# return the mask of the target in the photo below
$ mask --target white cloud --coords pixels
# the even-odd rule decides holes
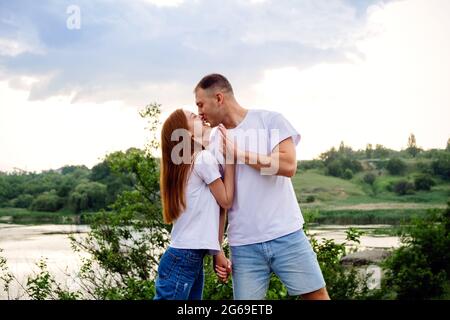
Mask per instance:
[[[119,150],[125,150],[133,146],[141,148],[145,145],[147,135],[145,131],[146,123],[140,117],[136,109],[127,107],[118,102],[110,102],[102,104],[82,103],[70,104],[71,97],[65,96],[57,96],[41,101],[27,101],[28,91],[11,89],[6,82],[0,82],[0,95],[2,99],[0,106],[0,149],[2,153],[2,160],[0,170],[11,170],[15,167],[29,171],[36,171],[53,168],[55,169],[67,164],[83,164],[91,166],[99,162],[107,153]]]
[[[43,52],[43,50],[29,43],[23,42],[16,40],[4,38],[0,38],[0,56],[8,56],[13,57],[26,52],[41,53]]]
[[[450,132],[448,121],[450,117],[450,40],[448,32],[450,28],[450,22],[447,18],[450,11],[450,1],[409,0],[371,8],[366,32],[367,36],[356,43],[364,58],[353,56],[353,63],[339,64],[322,63],[304,70],[295,67],[267,70],[262,81],[254,86],[251,96],[258,97],[254,102],[282,112],[292,121],[303,135],[303,140],[299,149],[299,157],[303,159],[314,157],[332,145],[337,145],[341,140],[357,148],[364,148],[367,143],[380,143],[395,149],[405,148],[408,134],[415,133],[419,145],[427,148],[444,147]]]
[[[160,7],[176,7],[180,5],[185,1],[183,0],[140,0],[142,1],[145,3],[146,3]]]

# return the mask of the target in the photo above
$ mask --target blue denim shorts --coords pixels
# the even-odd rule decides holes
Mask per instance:
[[[203,291],[204,280],[203,263],[203,258],[209,250],[195,249],[181,249],[169,247],[162,256],[158,269],[158,275],[155,282],[156,292],[154,300],[201,300]]]
[[[275,273],[286,287],[288,291],[289,295],[299,295],[312,292],[325,287],[325,282],[320,267],[318,263],[316,254],[313,250],[310,243],[303,230],[301,229],[297,231],[289,234],[266,242],[239,246],[232,246],[231,249],[233,288],[234,299],[239,300],[261,300],[265,298],[269,284],[271,274]]]

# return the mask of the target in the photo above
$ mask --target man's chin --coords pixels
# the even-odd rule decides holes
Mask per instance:
[[[209,121],[207,125],[212,128],[216,127],[221,123],[210,122]]]

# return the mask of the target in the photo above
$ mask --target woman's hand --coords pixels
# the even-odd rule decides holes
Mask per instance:
[[[221,281],[225,283],[228,281],[228,278],[232,271],[231,266],[231,260],[227,259],[223,251],[221,251],[221,252],[213,257],[214,270],[216,274]]]
[[[220,145],[220,150],[223,155],[224,155],[225,161],[226,159],[225,164],[235,164],[235,163],[237,156],[237,149],[235,144],[232,140],[228,135],[227,130],[221,123],[218,127],[222,139],[222,143]]]

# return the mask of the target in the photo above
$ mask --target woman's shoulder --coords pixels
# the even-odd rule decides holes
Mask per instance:
[[[206,149],[199,151],[195,156],[194,164],[217,164],[217,161],[211,151],[210,151]]]

